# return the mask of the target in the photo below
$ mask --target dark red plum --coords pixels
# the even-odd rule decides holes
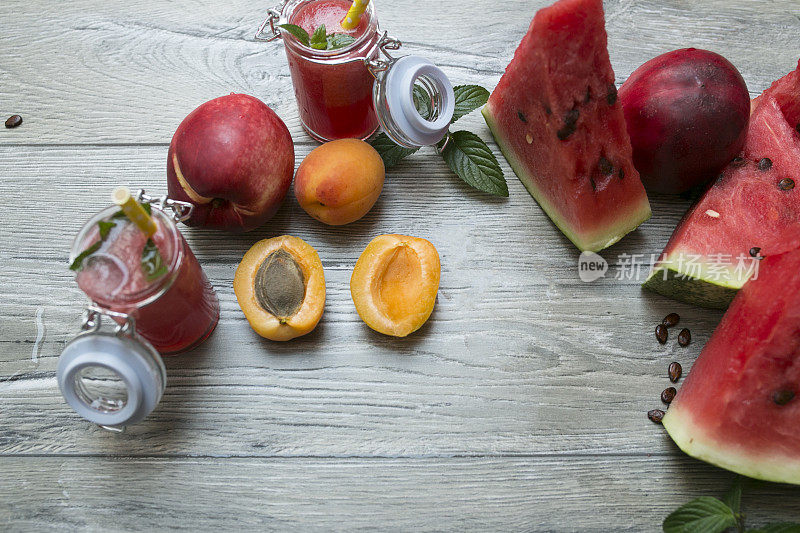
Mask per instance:
[[[633,162],[649,192],[679,193],[710,180],[741,151],[745,141],[750,112],[750,99],[746,85],[739,71],[721,55],[705,50],[687,48],[666,53],[648,61],[635,70],[618,91],[633,148]]]

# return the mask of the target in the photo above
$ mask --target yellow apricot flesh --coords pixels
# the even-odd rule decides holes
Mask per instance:
[[[325,279],[321,262],[316,250],[301,239],[291,236],[281,236],[259,241],[248,250],[237,268],[234,279],[234,290],[239,304],[253,330],[263,337],[278,341],[285,341],[307,334],[315,328],[323,313],[326,295]]]
[[[422,238],[392,234],[378,236],[368,245],[357,261],[350,281],[351,295],[357,311],[362,320],[375,331],[391,336],[404,337],[419,329],[428,319],[434,308],[439,285],[441,269],[439,255],[432,243]]]

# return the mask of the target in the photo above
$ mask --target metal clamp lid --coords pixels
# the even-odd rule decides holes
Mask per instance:
[[[366,67],[376,80],[373,89],[374,109],[385,133],[397,144],[409,148],[415,148],[438,143],[447,133],[455,108],[455,99],[452,85],[445,73],[439,68],[427,59],[419,56],[405,56],[397,59],[388,52],[400,49],[402,43],[384,33],[378,43],[378,55],[365,60]],[[421,115],[415,102],[416,97],[427,101],[425,106],[426,116]]]
[[[83,324],[83,331],[70,341],[61,353],[56,374],[58,384],[67,403],[82,417],[107,429],[118,430],[128,424],[136,423],[148,415],[158,405],[166,385],[166,370],[160,356],[150,343],[136,335],[134,318],[126,314],[90,306]],[[101,329],[103,316],[116,320],[114,331]]]

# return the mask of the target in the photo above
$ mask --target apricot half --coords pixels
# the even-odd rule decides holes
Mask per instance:
[[[358,259],[352,275],[350,285],[352,298],[359,316],[369,327],[383,334],[404,337],[417,330],[426,322],[434,308],[440,280],[440,260],[436,248],[426,239],[394,234],[379,236],[372,240]]]
[[[328,225],[344,225],[360,219],[374,206],[382,190],[385,176],[384,163],[377,151],[370,144],[358,139],[341,139],[323,144],[310,152],[300,165],[295,176],[294,191],[299,204],[312,217]]]
[[[301,239],[291,236],[281,236],[259,241],[248,250],[237,268],[234,279],[234,289],[238,302],[253,330],[260,335],[271,340],[284,341],[307,334],[315,328],[323,313],[326,295],[326,289],[323,268],[316,250]]]

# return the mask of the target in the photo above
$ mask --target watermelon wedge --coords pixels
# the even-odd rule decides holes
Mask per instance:
[[[650,206],[638,173],[632,164],[632,150],[621,105],[617,102],[617,91],[608,53],[602,0],[561,0],[537,13],[510,63],[482,112],[501,150],[523,184],[556,225],[581,250],[598,251],[611,245],[651,216]]]
[[[794,184],[800,177],[800,74],[796,71],[776,82],[754,102],[747,138],[743,152],[731,162],[698,202],[683,217],[643,287],[675,299],[702,306],[725,309],[750,276],[758,258],[795,249],[800,245],[800,183]]]
[[[771,481],[800,484],[800,342],[800,250],[764,258],[757,274],[740,290],[700,355],[663,419],[663,424],[670,436],[683,451],[694,457],[747,476]]]

